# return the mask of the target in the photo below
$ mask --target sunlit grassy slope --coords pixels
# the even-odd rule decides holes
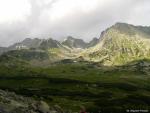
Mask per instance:
[[[150,57],[150,28],[148,27],[135,26],[123,23],[117,23],[103,32],[102,33],[100,38],[100,42],[95,46],[91,48],[87,49],[87,51],[83,52],[83,56],[87,56],[87,60],[96,61],[100,61],[107,65],[123,65],[128,62],[134,61],[135,60],[139,60],[145,58],[149,59]],[[87,54],[88,53],[90,54]]]

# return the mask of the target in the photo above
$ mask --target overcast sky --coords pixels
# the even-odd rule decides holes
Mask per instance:
[[[136,25],[150,26],[150,0],[0,0],[0,46],[7,46],[15,42],[21,41],[25,38],[32,38],[36,37],[43,38],[49,38],[51,37],[55,39],[62,40],[67,36],[70,35],[77,38],[81,38],[87,41],[91,40],[94,36],[99,38],[101,31],[112,25],[117,22],[124,22]]]

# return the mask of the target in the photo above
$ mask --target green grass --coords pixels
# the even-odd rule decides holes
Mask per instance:
[[[14,68],[1,65],[0,68],[0,88],[6,90],[14,91],[19,94],[32,97],[36,99],[43,99],[51,105],[55,105],[55,104],[59,105],[64,109],[70,109],[73,111],[79,111],[81,106],[85,106],[88,111],[92,111],[96,113],[98,110],[105,111],[109,113],[111,109],[113,113],[125,111],[128,108],[135,107],[139,109],[146,109],[150,108],[150,76],[137,71],[138,70],[124,70],[120,68],[108,67],[99,67],[95,65],[88,63],[74,63],[72,64],[64,64],[54,65],[50,67],[43,68],[39,67],[19,67]]]

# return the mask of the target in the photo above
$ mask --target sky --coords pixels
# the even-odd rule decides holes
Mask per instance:
[[[64,39],[68,36],[72,36],[76,38],[80,38],[86,41],[90,41],[94,37],[100,38],[99,37],[102,31],[109,27],[117,22],[123,22],[136,25],[150,26],[150,0],[0,0],[0,46],[8,46],[16,42],[21,41],[26,38],[51,38],[62,41]]]

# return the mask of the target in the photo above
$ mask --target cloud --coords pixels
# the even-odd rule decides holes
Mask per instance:
[[[4,0],[0,0],[0,6],[3,6],[2,8],[0,7],[0,45],[7,46],[17,41],[22,40],[27,37],[35,38],[33,37],[47,38],[51,37],[55,39],[62,40],[68,35],[71,35],[75,37],[85,39],[83,40],[88,41],[94,37],[99,37],[101,31],[105,29],[113,24],[118,21],[125,22],[138,25],[149,25],[150,15],[149,17],[150,7],[150,0],[20,0],[13,0],[14,2],[11,2],[12,0],[5,0],[7,2],[3,2]],[[11,5],[8,4],[13,4]]]
[[[30,14],[30,5],[27,0],[0,0],[0,23],[2,23],[14,21],[23,21],[26,17],[27,16]]]

